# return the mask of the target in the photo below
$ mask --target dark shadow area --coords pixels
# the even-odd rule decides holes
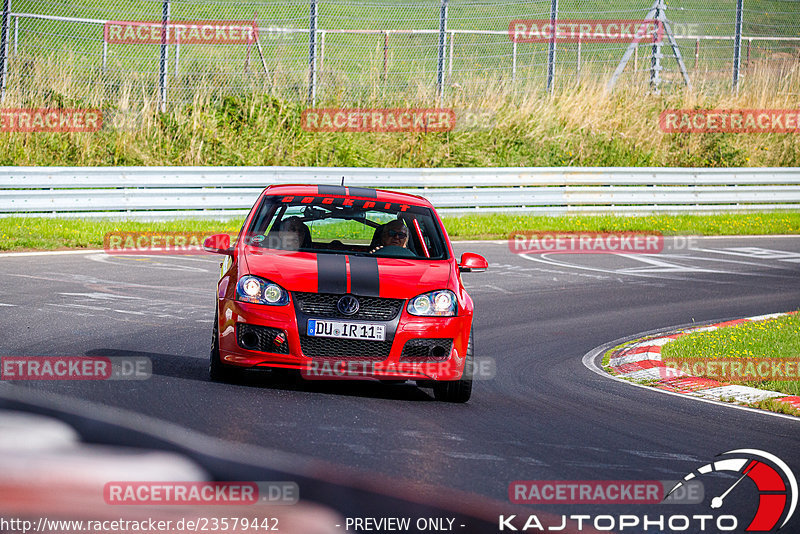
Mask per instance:
[[[434,401],[431,391],[417,387],[412,380],[401,384],[389,384],[374,380],[304,380],[298,371],[279,369],[246,369],[238,372],[234,380],[219,384],[231,387],[245,387],[286,391],[292,391],[331,395],[349,396],[404,401]],[[208,358],[195,358],[170,354],[103,348],[85,351],[86,356],[127,357],[145,357],[151,359],[153,375],[206,382],[210,382],[208,374]]]

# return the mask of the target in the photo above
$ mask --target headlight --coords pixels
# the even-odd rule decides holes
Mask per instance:
[[[441,290],[422,294],[410,300],[407,309],[408,313],[418,316],[456,316],[456,299],[454,293],[448,290]]]
[[[239,280],[236,291],[236,300],[258,304],[281,306],[289,303],[288,293],[278,285],[271,282],[254,276],[246,275]]]

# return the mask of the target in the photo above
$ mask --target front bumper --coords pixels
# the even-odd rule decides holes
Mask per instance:
[[[391,321],[371,321],[387,324],[387,334],[392,333],[391,341],[384,342],[388,351],[373,350],[378,341],[358,341],[343,354],[327,353],[323,356],[310,357],[303,352],[303,344],[309,350],[308,337],[301,342],[301,332],[305,332],[307,316],[296,312],[292,304],[276,307],[253,304],[226,299],[219,299],[220,358],[224,364],[245,368],[282,368],[299,370],[305,378],[330,380],[368,378],[386,379],[459,380],[462,375],[472,319],[471,315],[451,317],[419,317],[408,314],[404,305],[399,315]],[[259,343],[251,346],[259,350],[251,350],[241,345],[241,324],[265,327],[266,337],[259,337]],[[270,343],[277,332],[284,333],[285,343],[272,344],[274,352],[270,352]],[[412,343],[416,350],[403,350],[409,340],[437,340],[431,343],[416,341]],[[426,356],[424,347],[428,344],[432,346],[446,346],[448,350],[432,350]],[[351,340],[339,340],[338,346]]]

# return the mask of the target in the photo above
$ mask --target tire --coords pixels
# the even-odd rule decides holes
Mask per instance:
[[[218,316],[215,312],[215,317],[212,332],[212,339],[210,355],[209,374],[210,380],[216,382],[231,382],[235,380],[237,374],[236,370],[227,365],[223,364],[220,359],[219,346]]]
[[[470,399],[472,390],[474,360],[473,351],[473,334],[471,329],[467,348],[463,374],[461,379],[453,381],[445,381],[435,382],[433,389],[435,399],[443,402],[460,403],[465,403]]]

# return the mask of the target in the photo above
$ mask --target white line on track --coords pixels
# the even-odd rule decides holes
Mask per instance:
[[[111,308],[72,303],[68,304],[50,303],[45,303],[45,306],[72,308],[77,308],[90,310],[97,311],[109,311]]]
[[[0,258],[15,257],[40,256],[65,255],[90,254],[95,253],[103,253],[103,250],[98,250],[70,250],[48,251],[17,252],[5,253],[0,253]]]
[[[74,275],[68,279],[64,278],[64,275],[59,273],[44,273],[54,275],[51,277],[12,273],[3,273],[1,275],[19,277],[29,279],[42,280],[60,282],[68,282],[78,284],[101,284],[112,285],[116,287],[138,289],[151,289],[161,291],[159,292],[169,291],[181,293],[194,293],[207,291],[207,288],[187,287],[174,287],[167,285],[153,285],[134,283],[118,280],[103,279],[91,277],[78,277]],[[152,302],[152,299],[145,299],[148,300]],[[170,301],[161,301],[165,303]]]
[[[92,292],[84,293],[80,292],[76,293],[66,292],[60,292],[56,294],[71,297],[82,297],[95,300],[117,300],[121,299],[126,300],[149,300],[142,297],[131,296],[108,293],[96,292]]]
[[[765,276],[780,277],[782,274],[767,274],[751,272],[713,269],[696,266],[687,266],[677,262],[682,260],[689,261],[702,261],[750,266],[783,270],[790,270],[789,266],[761,262],[687,255],[688,254],[662,254],[658,255],[615,253],[607,255],[626,258],[633,261],[642,262],[645,266],[610,269],[576,264],[554,258],[557,254],[553,253],[535,254],[518,254],[522,259],[568,269],[598,272],[616,275],[621,275],[678,280],[690,280],[690,278],[676,275],[683,273],[689,274],[702,273],[725,274],[739,276]],[[709,283],[726,283],[721,281],[705,280]],[[713,251],[713,249],[690,249],[698,251]],[[780,260],[785,262],[789,260]]]
[[[194,272],[214,272],[218,269],[208,269],[163,261],[164,259],[177,258],[177,256],[136,256],[135,258],[127,257],[128,261],[124,265],[128,266],[175,271]],[[124,261],[121,256],[101,254],[97,254],[86,257],[90,260],[113,265],[123,265],[119,261]],[[210,260],[204,263],[211,264]],[[130,259],[134,259],[139,261],[130,261]],[[160,261],[155,261],[157,257]]]
[[[772,262],[767,263],[754,261],[738,260],[723,258],[715,258],[697,255],[679,254],[670,254],[669,257],[675,259],[696,260],[730,264],[763,267],[767,266],[773,269],[791,269],[790,266],[777,265]],[[712,249],[694,248],[690,251],[697,252],[704,252],[724,254],[726,249]],[[735,274],[744,274],[740,272],[734,271]],[[758,257],[750,256],[753,259],[759,259]]]
[[[512,294],[515,292],[500,287],[495,285],[489,284],[485,284],[482,286],[478,286],[473,289],[489,288],[496,291],[506,294]]]
[[[616,256],[625,256],[635,260],[639,260],[645,263],[651,263],[650,267],[635,267],[616,269],[608,269],[597,267],[578,265],[550,258],[551,254],[532,255],[528,254],[518,254],[521,258],[531,261],[564,268],[597,272],[615,275],[624,275],[648,278],[659,278],[688,281],[693,280],[689,277],[678,276],[679,273],[706,273],[729,274],[738,274],[734,272],[710,270],[697,267],[689,267],[678,264],[669,263],[663,260],[658,260],[658,265],[651,265],[654,260],[646,261],[639,256],[631,256],[619,254],[612,254]]]

